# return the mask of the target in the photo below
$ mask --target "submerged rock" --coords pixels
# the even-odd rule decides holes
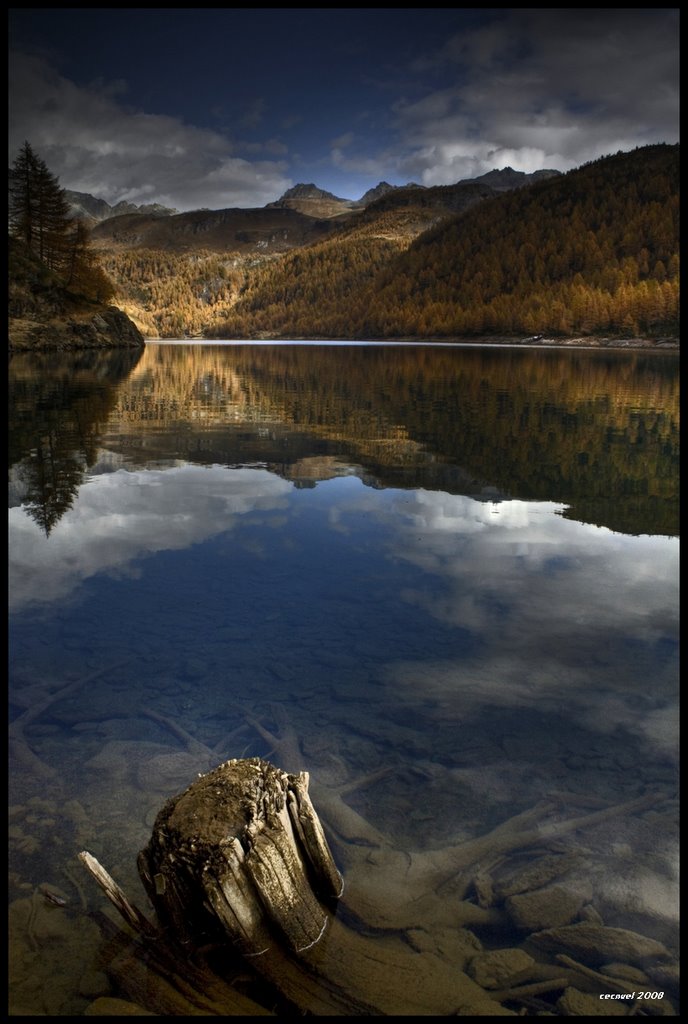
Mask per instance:
[[[649,981],[647,974],[643,971],[639,969],[623,963],[611,963],[602,965],[599,969],[601,973],[615,979],[619,979],[639,985],[645,985]]]
[[[509,980],[532,966],[535,962],[531,956],[522,950],[514,948],[507,948],[478,954],[468,963],[467,972],[481,987],[490,990],[494,990],[508,987]]]
[[[529,931],[537,931],[569,924],[575,920],[581,909],[593,896],[592,886],[589,882],[582,881],[569,885],[551,885],[535,891],[508,897],[505,903],[505,908],[512,922],[517,928]]]
[[[150,1015],[154,1016],[158,1014],[147,1010],[137,1004],[122,999],[109,997],[100,997],[90,1004],[83,1013],[87,1016],[92,1015],[110,1016],[141,1015]]]
[[[638,933],[618,928],[613,928],[586,922],[561,927],[544,930],[530,935],[526,943],[527,947],[533,946],[537,950],[554,954],[564,952],[577,958],[589,966],[597,967],[611,961],[621,961],[634,966],[643,966],[649,961],[670,959],[671,953],[663,944]]]
[[[572,987],[567,987],[557,1002],[556,1008],[560,1015],[569,1016],[595,1016],[628,1015],[629,1006],[633,1003],[632,999],[616,1001],[600,999],[598,995],[591,994],[582,992]]]
[[[542,857],[511,873],[505,878],[499,880],[495,887],[496,896],[503,899],[518,894],[540,889],[552,882],[563,878],[575,868],[581,868],[585,863],[581,855],[575,852]]]

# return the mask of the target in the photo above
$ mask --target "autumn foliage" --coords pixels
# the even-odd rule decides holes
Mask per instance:
[[[71,295],[99,303],[107,302],[114,296],[115,288],[112,281],[107,277],[90,246],[88,229],[82,221],[71,218],[69,204],[56,176],[50,172],[46,164],[34,151],[29,143],[25,141],[13,165],[9,180],[9,229],[12,242],[23,246]]]
[[[421,234],[410,246],[354,232],[293,253],[260,268],[250,277],[230,317],[211,331],[214,337],[252,337],[269,332],[276,337],[406,338],[549,334],[561,336],[607,332],[615,334],[677,334],[679,314],[679,146],[657,145],[600,159],[567,174],[483,201]]]
[[[278,253],[235,251],[229,237],[226,250],[202,249],[180,252],[149,248],[102,248],[97,258],[117,287],[118,303],[149,337],[398,339],[608,335],[624,337],[678,336],[679,324],[679,146],[657,145],[602,158],[575,170],[497,196],[486,190],[454,197],[454,209],[440,189],[402,189],[345,218],[323,240]],[[467,207],[455,212],[459,198]]]

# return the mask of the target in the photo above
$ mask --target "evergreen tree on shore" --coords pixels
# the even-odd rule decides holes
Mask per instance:
[[[46,164],[34,151],[29,142],[25,141],[12,167],[9,182],[9,225],[10,235],[21,242],[43,265],[56,274],[68,291],[99,302],[107,302],[114,294],[114,286],[98,263],[90,249],[88,230],[83,222],[70,218],[70,206],[56,176],[48,168]]]
[[[9,220],[12,233],[23,241],[31,251],[35,255],[51,269],[59,272],[64,263],[66,254],[66,239],[70,225],[69,216],[69,205],[56,177],[49,170],[44,161],[35,154],[29,143],[25,141],[14,164],[9,187]]]

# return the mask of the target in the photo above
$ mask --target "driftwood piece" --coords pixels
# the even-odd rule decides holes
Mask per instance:
[[[114,880],[92,855],[84,851],[78,857],[134,932],[134,939],[122,932],[117,933],[108,944],[107,970],[123,995],[157,1015],[188,1016],[202,1015],[243,1016],[274,1015],[269,1010],[221,978],[204,964],[193,961],[177,944],[175,937],[160,930],[132,904]],[[114,926],[106,919],[104,927],[110,929]]]
[[[179,956],[174,960],[168,956],[162,957],[158,947],[136,944],[109,961],[108,972],[115,981],[119,991],[133,1002],[161,1016],[273,1016],[273,1012],[224,983],[209,970],[201,970],[183,961]]]
[[[346,903],[361,918],[373,926],[404,928],[434,924],[478,923],[496,920],[497,911],[480,907],[465,899],[476,874],[504,854],[526,849],[549,839],[555,839],[624,815],[644,810],[658,802],[656,794],[647,794],[642,797],[598,811],[568,818],[550,817],[555,805],[547,801],[515,816],[484,835],[436,850],[415,852],[408,855],[389,849],[383,849],[348,865]]]
[[[136,906],[130,902],[123,891],[92,854],[86,851],[81,851],[78,856],[81,861],[103,890],[106,895],[131,927],[139,934],[149,937],[156,935],[156,930]]]

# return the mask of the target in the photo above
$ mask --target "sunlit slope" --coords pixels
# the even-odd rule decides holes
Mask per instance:
[[[679,146],[656,145],[606,157],[563,175],[478,202],[450,218],[445,217],[410,243],[396,230],[384,232],[384,211],[376,221],[258,268],[237,300],[230,317],[213,327],[212,336],[339,337],[455,337],[486,334],[610,334],[675,335],[678,330],[679,253]],[[420,216],[420,207],[408,206],[407,217]]]

